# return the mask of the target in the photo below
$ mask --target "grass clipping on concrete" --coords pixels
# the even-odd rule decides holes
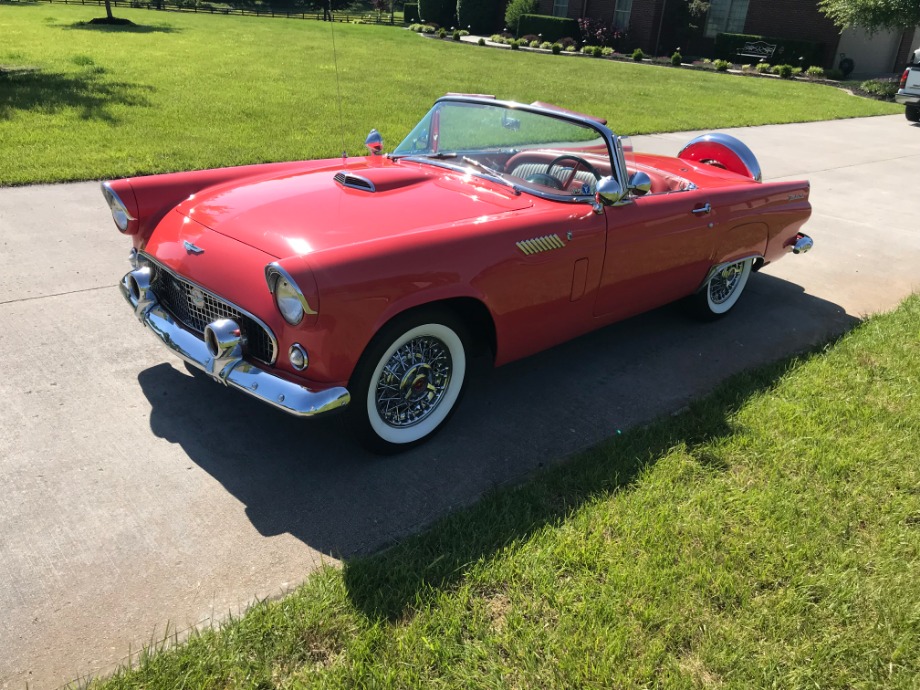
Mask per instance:
[[[501,490],[381,554],[318,573],[288,599],[258,605],[245,616],[164,653],[144,655],[139,667],[103,683],[104,687],[574,688],[697,687],[754,688],[915,688],[920,672],[920,466],[920,296],[913,296],[894,313],[873,318],[825,349],[736,377],[683,413],[616,437],[515,489]]]

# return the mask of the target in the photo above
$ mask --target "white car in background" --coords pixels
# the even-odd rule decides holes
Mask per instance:
[[[910,63],[902,75],[898,91],[895,97],[896,102],[905,105],[905,117],[912,122],[920,122],[920,47],[912,53]]]

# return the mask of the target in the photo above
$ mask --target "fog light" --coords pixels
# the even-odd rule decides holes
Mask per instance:
[[[306,350],[300,344],[293,344],[289,351],[289,359],[292,366],[296,370],[301,371],[307,368],[309,362]]]

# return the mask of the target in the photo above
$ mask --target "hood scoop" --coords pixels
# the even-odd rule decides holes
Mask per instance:
[[[365,177],[360,176],[343,172],[340,172],[334,175],[334,181],[342,185],[342,186],[372,193],[376,191],[374,183]]]

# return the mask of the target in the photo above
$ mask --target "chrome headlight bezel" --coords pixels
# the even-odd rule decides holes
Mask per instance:
[[[110,209],[113,220],[121,233],[127,232],[130,222],[137,219],[130,214],[127,207],[120,197],[112,188],[108,182],[103,182],[101,185],[103,194]]]
[[[296,281],[278,263],[273,263],[266,266],[266,280],[269,290],[272,294],[276,307],[281,315],[288,324],[295,326],[301,323],[307,314],[314,315],[318,313],[310,305]]]

